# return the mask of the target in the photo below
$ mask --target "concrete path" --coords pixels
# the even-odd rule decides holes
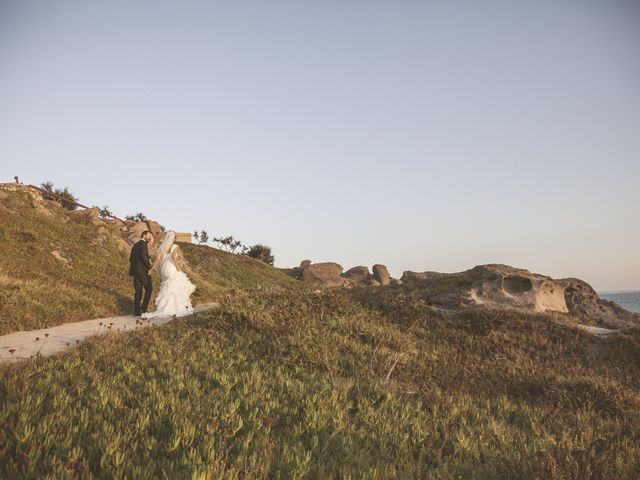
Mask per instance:
[[[620,329],[611,329],[579,324],[577,324],[577,328],[578,327],[596,336],[606,336],[613,333],[620,331]]]
[[[103,334],[109,331],[119,331],[124,332],[154,325],[161,325],[169,322],[175,318],[173,316],[159,317],[146,320],[127,315],[65,323],[64,324],[37,330],[16,332],[0,337],[0,363],[26,360],[37,354],[49,356],[71,347],[88,337],[99,334]],[[216,308],[217,304],[209,304],[194,307],[195,313],[212,308]]]

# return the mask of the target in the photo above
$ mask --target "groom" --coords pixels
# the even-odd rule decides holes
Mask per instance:
[[[129,275],[133,277],[133,281],[135,290],[134,303],[134,316],[139,316],[147,311],[152,291],[152,287],[151,276],[148,274],[152,267],[149,257],[148,250],[148,244],[153,241],[153,236],[150,231],[146,230],[141,235],[141,240],[136,243],[131,249]],[[141,304],[143,286],[145,294]]]

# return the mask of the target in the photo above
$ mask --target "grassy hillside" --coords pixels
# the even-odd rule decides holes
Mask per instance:
[[[605,340],[563,327],[548,316],[476,309],[447,315],[414,296],[393,290],[329,291],[292,290],[224,298],[221,308],[157,328],[95,338],[57,357],[0,368],[0,477],[107,478],[544,478],[556,479],[637,478],[640,471],[640,374],[640,340],[636,333]]]
[[[197,286],[194,302],[220,301],[220,308],[157,327],[96,337],[54,357],[0,366],[0,478],[536,478],[567,479],[640,477],[640,334],[635,330],[600,339],[569,327],[565,317],[503,310],[430,307],[432,297],[460,290],[469,279],[457,279],[414,288],[395,287],[321,291],[302,285],[285,272],[244,257],[201,246],[182,244],[189,275]],[[50,325],[68,320],[131,312],[131,290],[126,253],[118,248],[116,231],[102,244],[93,245],[97,227],[76,223],[60,208],[47,215],[18,193],[0,199],[0,240],[5,248],[0,265],[0,333]]]
[[[118,248],[117,240],[120,236],[117,226],[108,224],[104,242],[96,242],[97,227],[75,222],[64,209],[48,204],[47,213],[36,207],[27,192],[12,192],[0,200],[0,242],[2,249],[0,260],[0,334],[51,326],[65,322],[121,314],[130,314],[133,309],[133,288],[128,272],[128,253]],[[204,303],[217,300],[227,293],[236,294],[256,286],[287,287],[297,285],[291,278],[276,269],[256,260],[227,253],[209,247],[182,244],[197,289],[193,297],[194,303]],[[155,293],[159,287],[159,277],[155,272],[153,278]]]

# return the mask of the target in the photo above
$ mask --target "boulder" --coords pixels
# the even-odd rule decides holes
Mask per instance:
[[[154,243],[157,247],[163,240],[165,236],[165,232],[162,229],[159,223],[154,221],[147,221],[148,230],[151,232],[154,237]]]
[[[341,265],[331,262],[325,262],[308,265],[302,272],[302,280],[307,283],[323,287],[345,286],[349,282],[344,278],[341,275],[343,269]]]
[[[60,250],[53,250],[51,253],[57,260],[64,264],[69,264],[70,260],[66,257],[64,255]]]
[[[139,241],[143,232],[149,229],[146,222],[138,222],[133,225],[129,226],[127,240],[130,245],[133,245]]]
[[[390,275],[386,266],[379,264],[377,264],[372,267],[373,273],[374,278],[383,286],[389,285],[390,281]]]
[[[70,211],[69,216],[75,221],[82,224],[88,225],[101,226],[105,226],[106,222],[100,216],[100,212],[98,208],[87,208],[89,209]]]
[[[298,267],[293,267],[291,270],[292,274],[298,279],[302,279],[303,272],[305,268],[309,266],[312,262],[309,260],[303,260]]]
[[[371,276],[367,266],[356,266],[346,271],[342,276],[348,280],[354,285],[359,286],[368,285],[370,281]]]
[[[298,268],[301,270],[303,270],[308,266],[312,264],[311,260],[305,259],[306,260],[302,260]]]
[[[109,231],[105,225],[101,225],[97,227],[96,232],[90,243],[92,245],[98,245],[102,246],[108,243]]]

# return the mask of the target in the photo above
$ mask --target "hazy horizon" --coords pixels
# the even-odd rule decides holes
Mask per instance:
[[[383,263],[398,278],[404,270],[454,272],[485,263],[504,263],[558,278],[579,277],[600,291],[640,290],[640,157],[640,2],[539,2],[516,5],[510,2],[352,2],[348,3],[244,2],[4,2],[0,2],[0,182],[12,181],[14,174],[27,184],[51,181],[74,192],[84,204],[108,205],[119,217],[140,211],[174,231],[208,230],[210,237],[232,235],[246,244],[264,243],[272,247],[277,266],[295,266],[306,257],[314,262],[335,261],[345,267]]]

